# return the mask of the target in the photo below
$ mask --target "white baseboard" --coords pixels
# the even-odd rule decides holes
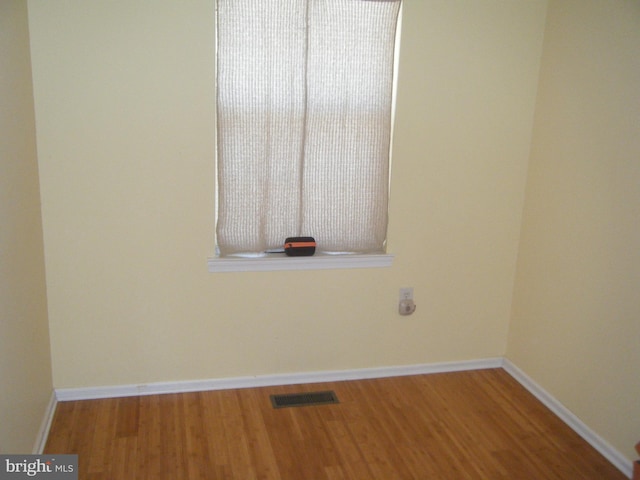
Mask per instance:
[[[557,416],[600,453],[610,462],[630,479],[632,475],[633,463],[592,430],[583,422],[560,402],[551,395],[509,360],[504,358],[502,367],[514,378]]]
[[[171,393],[182,393],[200,391],[229,389],[325,382],[423,374],[494,368],[502,367],[502,358],[490,358],[479,360],[387,367],[332,371],[326,371],[228,378],[173,382],[162,382],[138,385],[128,385],[81,388],[68,388],[56,389],[56,396],[58,401],[82,400]]]
[[[34,454],[42,454],[44,450],[57,405],[57,399],[55,391],[52,391],[51,395],[44,414],[34,445],[32,452]]]

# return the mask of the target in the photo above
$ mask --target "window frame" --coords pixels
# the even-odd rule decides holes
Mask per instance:
[[[346,254],[342,255],[318,254],[306,257],[288,257],[283,254],[271,254],[261,257],[213,257],[208,259],[208,272],[214,273],[260,271],[307,270],[342,269],[365,268],[378,268],[391,267],[394,259],[394,254],[384,253],[386,254]]]
[[[369,268],[387,268],[392,266],[395,255],[386,251],[382,253],[356,254],[329,254],[319,253],[306,257],[289,257],[282,253],[272,254],[267,254],[263,256],[231,256],[221,257],[218,252],[216,233],[216,227],[218,220],[218,161],[217,148],[214,148],[214,215],[213,238],[216,251],[215,256],[207,258],[208,272],[213,273],[246,272],[257,271],[282,271]],[[388,194],[390,198],[393,157],[393,144],[395,125],[396,107],[403,9],[404,2],[401,0],[398,15],[395,38],[391,109],[391,120],[389,150],[389,177]],[[215,60],[218,52],[217,33],[214,38]],[[218,131],[217,126],[214,130],[214,140],[216,147],[218,140]],[[214,78],[217,78],[217,61],[214,61]],[[217,17],[218,13],[216,1],[215,12],[215,24],[217,30]],[[218,109],[216,103],[213,109]],[[217,90],[217,83],[213,86]]]

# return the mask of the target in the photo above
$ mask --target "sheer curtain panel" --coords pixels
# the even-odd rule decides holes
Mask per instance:
[[[322,253],[383,253],[386,242],[394,44],[400,0],[217,0],[217,84],[218,206],[217,243],[221,255],[259,254],[282,246],[285,238],[292,236],[314,236]]]

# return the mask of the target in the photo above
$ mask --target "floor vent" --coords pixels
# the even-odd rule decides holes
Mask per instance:
[[[331,404],[340,403],[336,395],[333,391],[323,391],[321,392],[310,392],[289,394],[275,395],[270,396],[273,407],[278,408],[293,407],[315,405]]]

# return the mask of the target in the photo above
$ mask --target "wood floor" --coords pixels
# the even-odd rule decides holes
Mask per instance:
[[[546,479],[623,479],[627,478],[548,410],[501,368],[475,371],[329,383],[65,402],[59,402],[45,450],[48,454],[78,453],[80,480],[161,479],[181,480],[198,479],[289,479],[293,480],[376,479],[388,480],[405,479]],[[269,395],[333,389],[340,404],[273,409]]]

